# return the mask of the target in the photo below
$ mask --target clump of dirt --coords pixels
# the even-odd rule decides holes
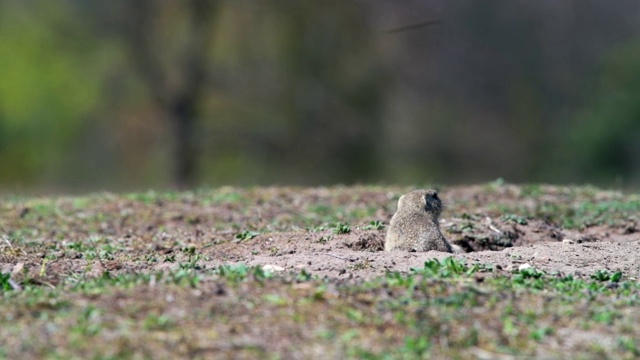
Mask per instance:
[[[542,242],[555,242],[562,241],[565,237],[561,228],[557,226],[544,221],[536,220],[525,220],[521,218],[516,221],[509,219],[492,219],[487,217],[483,220],[477,220],[472,222],[467,219],[453,219],[449,222],[444,224],[443,228],[451,242],[458,245],[466,252],[487,251],[485,250],[497,251],[516,246],[520,246]]]
[[[374,232],[371,231],[367,232],[358,232],[346,237],[348,238],[343,241],[343,245],[347,248],[356,251],[361,251],[376,252],[384,250],[384,244],[385,236],[384,232],[378,231]]]

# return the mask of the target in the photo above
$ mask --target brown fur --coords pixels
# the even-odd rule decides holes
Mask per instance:
[[[458,252],[457,246],[454,249],[442,234],[439,227],[438,220],[443,208],[442,202],[438,197],[436,190],[424,189],[414,190],[400,197],[398,204],[398,208],[391,220],[387,233],[385,241],[385,251],[395,251],[393,250],[424,252],[432,250],[451,253]]]

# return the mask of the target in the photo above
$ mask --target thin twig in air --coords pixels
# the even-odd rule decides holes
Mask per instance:
[[[424,21],[407,25],[404,25],[386,30],[384,33],[387,34],[391,34],[403,32],[421,28],[426,27],[428,27],[440,24],[442,21],[438,19],[434,20],[432,20]]]

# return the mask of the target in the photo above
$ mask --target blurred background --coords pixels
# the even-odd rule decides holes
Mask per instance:
[[[537,0],[306,1],[108,0],[42,0],[20,1],[0,0],[0,190],[21,192],[48,191],[130,190],[152,188],[185,188],[198,186],[279,184],[312,185],[341,183],[466,184],[503,178],[510,182],[584,183],[634,189],[640,187],[640,3],[635,0]]]

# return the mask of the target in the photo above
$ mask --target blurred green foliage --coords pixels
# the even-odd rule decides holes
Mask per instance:
[[[196,167],[188,185],[251,184],[309,184],[375,182],[423,183],[427,182],[466,183],[503,177],[514,182],[585,182],[634,186],[640,185],[640,64],[639,29],[630,26],[636,3],[605,4],[592,0],[577,13],[574,0],[562,4],[550,0],[521,4],[500,0],[470,3],[462,1],[407,4],[329,2],[215,2],[195,0],[85,2],[80,0],[36,1],[0,3],[0,189],[55,189],[62,190],[164,187],[175,185],[180,159],[175,150],[181,138],[176,124],[192,123],[191,133],[181,137]],[[436,25],[402,28],[418,20],[439,19]]]
[[[594,181],[609,182],[626,178],[636,179],[640,178],[640,42],[635,42],[616,49],[605,57],[593,94],[589,94],[590,102],[577,117],[570,130],[569,145],[578,150],[575,164],[569,168],[583,176],[593,178]]]
[[[100,78],[105,68],[105,47],[99,47],[79,23],[68,22],[72,9],[65,7],[65,3],[53,3],[45,1],[34,1],[31,6],[18,2],[3,2],[0,18],[0,98],[0,162],[2,169],[0,179],[3,183],[32,183],[61,165],[61,161],[91,113],[100,105]]]

